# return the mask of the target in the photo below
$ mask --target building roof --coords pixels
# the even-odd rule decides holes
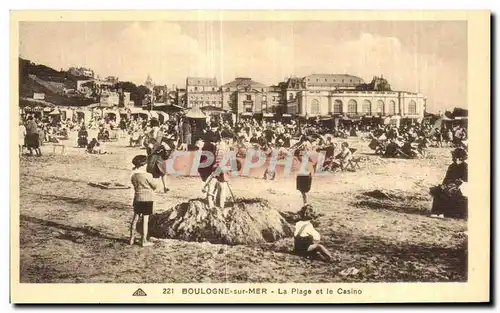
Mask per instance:
[[[305,89],[306,87],[304,81],[305,80],[304,78],[292,77],[285,82],[285,88],[290,89]]]
[[[194,106],[187,112],[185,116],[189,118],[198,119],[202,119],[206,118],[206,115],[202,112],[200,108],[196,106]]]
[[[264,88],[268,87],[268,86],[261,83],[255,81],[250,78],[244,77],[239,77],[234,80],[230,82],[223,85],[222,87],[230,87],[245,88],[249,87],[253,89],[254,88]]]
[[[217,86],[217,80],[214,76],[214,78],[200,77],[187,77],[186,82],[186,86],[191,86],[189,85],[198,86]]]
[[[269,91],[272,92],[280,92],[282,90],[280,86],[272,85],[273,86],[269,86]]]
[[[354,87],[365,83],[363,79],[359,77],[353,75],[345,74],[312,74],[304,77],[304,81],[307,86],[325,86],[332,87],[330,86],[341,87]]]

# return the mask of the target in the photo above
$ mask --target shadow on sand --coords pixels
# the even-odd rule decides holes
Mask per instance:
[[[467,281],[467,261],[468,251],[466,238],[458,245],[454,247],[445,247],[433,244],[420,244],[404,242],[388,242],[381,237],[365,236],[357,236],[350,233],[330,232],[323,239],[321,243],[333,254],[339,256],[339,263],[346,268],[352,266],[362,270],[362,276],[347,278],[353,281],[378,282],[382,281],[389,282],[401,282],[416,281],[420,282],[433,281]],[[293,252],[293,240],[276,243],[259,245],[262,250],[282,253],[302,258]],[[422,271],[423,267],[428,270]]]
[[[117,242],[126,243],[126,238],[121,238],[115,237],[111,235],[106,234],[90,226],[78,227],[63,224],[34,217],[29,216],[21,214],[20,219],[21,222],[26,222],[38,224],[47,227],[56,228],[62,230],[66,232],[76,233],[80,233],[85,236],[109,240]],[[59,237],[61,239],[72,239],[79,237],[74,234],[62,233]]]
[[[61,201],[69,204],[81,206],[86,208],[90,208],[94,211],[107,211],[116,210],[123,211],[129,208],[131,209],[131,205],[127,203],[123,202],[119,202],[99,199],[86,198],[82,197],[71,197],[49,194],[33,194],[39,197],[39,200],[52,201],[50,202]],[[116,191],[115,189],[111,191]]]

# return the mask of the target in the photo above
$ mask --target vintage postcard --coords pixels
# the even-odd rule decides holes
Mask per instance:
[[[16,11],[11,13],[11,287],[11,303],[346,303],[490,302],[490,11]]]

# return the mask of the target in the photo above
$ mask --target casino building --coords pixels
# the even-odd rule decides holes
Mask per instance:
[[[285,104],[287,113],[308,117],[323,116],[336,116],[355,120],[364,117],[388,117],[397,116],[402,118],[417,119],[423,118],[425,110],[426,98],[419,94],[414,92],[391,90],[389,83],[382,77],[374,77],[370,83],[366,84],[360,77],[344,74],[314,74],[301,78],[293,77],[288,79],[284,84],[284,94],[286,98]]]

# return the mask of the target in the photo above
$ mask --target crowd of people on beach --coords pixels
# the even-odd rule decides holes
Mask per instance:
[[[301,164],[307,165],[296,173],[296,187],[303,197],[303,206],[299,213],[295,233],[295,249],[298,254],[308,256],[314,255],[326,261],[332,261],[333,257],[327,249],[319,243],[320,236],[313,226],[314,211],[306,196],[311,188],[313,176],[316,171],[318,159],[314,157],[314,153],[323,153],[324,157],[321,170],[334,171],[345,168],[352,159],[355,149],[350,148],[346,138],[353,136],[369,141],[368,145],[376,153],[389,158],[412,158],[425,157],[428,146],[442,147],[446,146],[455,148],[452,153],[453,162],[448,169],[442,184],[432,188],[430,192],[433,197],[431,217],[466,217],[467,199],[465,193],[467,182],[467,130],[465,126],[439,127],[430,123],[414,123],[400,126],[375,124],[367,125],[354,124],[326,126],[316,121],[283,121],[246,119],[235,122],[220,118],[209,121],[192,119],[174,114],[161,123],[158,119],[121,119],[117,124],[114,119],[94,118],[86,122],[70,119],[63,120],[37,119],[28,114],[20,122],[19,148],[21,155],[26,147],[31,154],[41,155],[40,147],[46,142],[56,143],[70,138],[72,133],[77,133],[76,145],[91,154],[106,154],[102,143],[114,140],[128,138],[128,146],[146,148],[146,155],[138,155],[133,159],[134,173],[131,180],[134,190],[134,215],[131,225],[130,244],[134,243],[135,238],[134,231],[139,218],[143,218],[144,227],[142,241],[143,246],[152,245],[147,240],[147,220],[153,209],[152,191],[160,189],[156,179],[161,178],[164,193],[169,192],[166,181],[167,169],[166,163],[173,151],[207,151],[216,156],[210,165],[198,169],[202,184],[202,190],[210,207],[225,208],[229,184],[231,171],[241,171],[241,162],[237,159],[234,167],[222,167],[220,163],[224,152],[235,151],[238,158],[244,158],[249,149],[261,150],[267,157],[291,155]],[[273,180],[276,176],[274,170],[266,169],[263,178]],[[207,161],[200,158],[200,164]]]
[[[435,127],[429,124],[417,124],[398,128],[392,126],[378,127],[369,134],[370,142],[369,147],[377,153],[385,157],[396,158],[412,158],[425,157],[427,148],[431,146],[438,147],[448,146],[449,147],[458,147],[467,148],[467,132],[465,126],[457,125],[448,128],[442,127]]]

